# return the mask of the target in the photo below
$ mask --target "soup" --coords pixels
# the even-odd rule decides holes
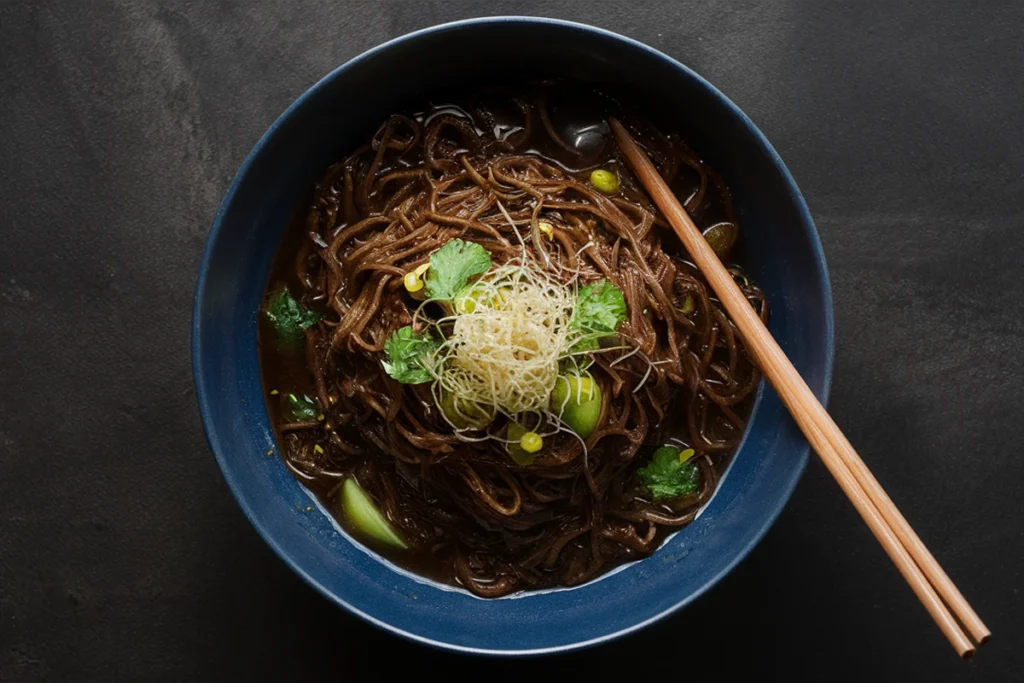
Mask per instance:
[[[737,262],[739,234],[726,186],[680,137],[630,113],[613,98],[579,84],[547,82],[516,89],[493,89],[389,117],[367,141],[326,171],[297,209],[270,272],[260,323],[259,344],[266,400],[283,462],[360,541],[416,572],[487,597],[588,581],[615,566],[653,553],[668,534],[690,522],[714,493],[723,466],[742,436],[760,378],[734,326],[622,158],[608,133],[607,116],[615,114],[642,145],[723,261]],[[731,273],[763,320],[769,315],[764,295],[736,264]]]

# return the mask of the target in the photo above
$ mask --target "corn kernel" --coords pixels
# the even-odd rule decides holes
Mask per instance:
[[[417,292],[423,289],[424,285],[423,279],[414,271],[412,271],[405,274],[403,281],[405,289],[411,293]]]

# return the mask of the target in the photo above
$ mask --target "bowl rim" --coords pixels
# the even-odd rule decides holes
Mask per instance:
[[[530,649],[508,649],[465,646],[411,632],[377,617],[353,605],[322,584],[295,561],[265,528],[239,490],[239,483],[228,466],[228,458],[212,417],[210,405],[215,400],[200,369],[202,352],[200,311],[213,253],[224,219],[253,163],[280,127],[286,124],[307,101],[339,75],[380,53],[427,34],[484,25],[514,23],[544,25],[591,33],[623,43],[669,65],[691,78],[721,102],[749,132],[771,159],[792,198],[801,221],[805,226],[820,283],[825,325],[822,400],[826,406],[831,390],[834,366],[834,315],[830,276],[820,238],[806,202],[787,166],[763,133],[735,103],[701,75],[672,57],[644,43],[613,31],[574,21],[534,16],[503,15],[458,20],[426,27],[398,36],[365,51],[334,68],[301,93],[266,130],[245,158],[217,210],[202,253],[193,300],[191,346],[191,356],[198,407],[207,441],[232,496],[260,537],[288,567],[325,598],[371,624],[406,639],[448,651],[499,656],[531,656],[580,650],[613,640],[638,631],[680,610],[704,594],[745,559],[772,526],[788,502],[806,467],[811,446],[803,444],[795,455],[799,461],[790,480],[782,490],[776,504],[744,547],[714,575],[687,596],[660,612],[629,626],[586,640]]]

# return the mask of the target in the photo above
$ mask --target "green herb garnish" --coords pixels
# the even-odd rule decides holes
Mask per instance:
[[[700,484],[700,469],[690,460],[694,454],[693,448],[684,451],[672,446],[664,446],[656,450],[647,466],[636,470],[644,487],[653,500],[658,501],[670,500],[695,492]]]
[[[615,285],[606,279],[584,287],[579,290],[576,308],[572,322],[573,326],[585,332],[601,334],[614,334],[618,325],[626,319],[626,305],[622,291]]]
[[[387,358],[382,364],[388,375],[400,382],[407,384],[419,384],[429,382],[435,378],[427,371],[422,362],[423,356],[434,351],[437,347],[437,343],[426,334],[417,334],[411,326],[405,326],[393,333],[384,344],[384,348]]]
[[[596,283],[581,288],[578,293],[576,306],[571,323],[572,328],[582,333],[570,351],[575,355],[594,352],[600,349],[600,340],[614,334],[618,325],[626,319],[626,306],[623,293],[617,286],[607,280],[602,280]],[[577,367],[586,367],[590,361],[577,361]]]
[[[291,341],[300,338],[303,334],[304,330],[314,325],[322,318],[320,314],[304,306],[291,295],[287,288],[283,288],[270,299],[264,309],[264,313],[281,339]]]
[[[430,267],[426,274],[426,288],[428,297],[435,300],[452,301],[460,291],[468,285],[471,279],[488,271],[491,266],[491,257],[489,252],[479,244],[454,238],[430,256]]]
[[[307,395],[298,396],[291,393],[286,396],[286,404],[289,415],[292,420],[300,422],[310,422],[316,420],[319,412],[316,402]]]

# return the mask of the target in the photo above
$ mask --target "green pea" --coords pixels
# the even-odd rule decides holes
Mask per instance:
[[[443,392],[440,401],[440,407],[447,419],[458,429],[468,429],[479,430],[484,428],[493,420],[494,414],[492,409],[474,401],[455,397],[451,392]]]
[[[533,431],[527,432],[520,438],[520,447],[528,453],[535,453],[543,448],[543,437]]]
[[[581,437],[586,439],[595,430],[601,415],[602,397],[600,386],[588,376],[570,375],[559,375],[551,397],[550,406],[552,411],[559,415],[563,422]]]
[[[522,437],[532,430],[516,422],[510,422],[507,428],[506,437],[509,441],[505,445],[506,450],[510,457],[520,466],[527,466],[533,463],[537,454],[536,452],[527,452],[520,444]]]
[[[736,225],[730,222],[722,222],[711,226],[702,232],[705,239],[715,252],[717,256],[721,259],[727,258],[733,247],[738,236],[738,230]]]
[[[605,194],[612,194],[618,191],[620,184],[618,177],[613,172],[603,169],[594,169],[590,175],[590,182],[596,189]]]

